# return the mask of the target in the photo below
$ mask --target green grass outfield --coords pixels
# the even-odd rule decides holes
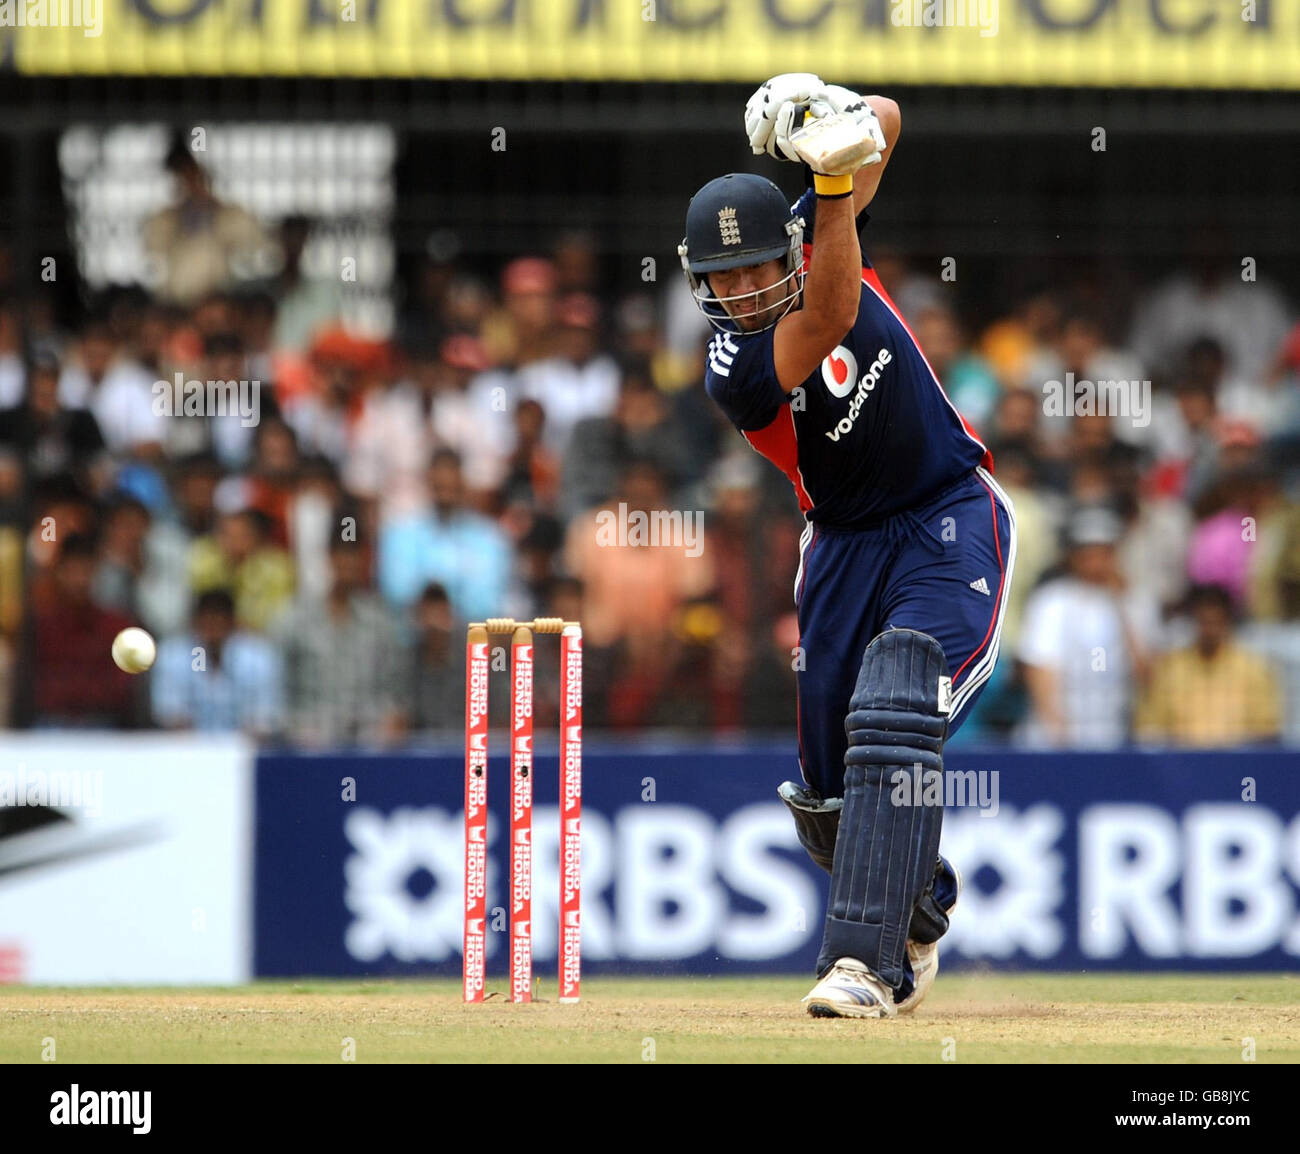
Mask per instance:
[[[556,1005],[553,984],[543,981],[537,1003],[514,1007],[499,993],[480,1006],[463,1006],[455,981],[350,981],[264,982],[241,988],[88,989],[7,987],[0,991],[0,1062],[41,1062],[45,1039],[53,1037],[59,1062],[339,1062],[347,1039],[354,1039],[356,1062],[580,1061],[585,1062],[1069,1062],[1240,1062],[1249,1038],[1259,1062],[1300,1062],[1300,975],[1017,975],[1001,974],[942,974],[926,1003],[915,1015],[890,1021],[814,1020],[797,1004],[810,985],[808,978],[586,979],[579,1006]]]

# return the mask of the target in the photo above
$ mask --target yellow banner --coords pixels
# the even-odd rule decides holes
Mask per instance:
[[[14,63],[19,72],[53,74],[247,75],[685,81],[756,81],[782,71],[813,71],[843,84],[879,87],[891,83],[1300,88],[1300,0],[0,0],[0,43],[11,39]]]

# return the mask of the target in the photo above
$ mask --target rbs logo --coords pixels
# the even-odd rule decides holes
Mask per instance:
[[[944,822],[944,851],[971,880],[979,873],[997,886],[968,884],[947,942],[966,957],[1008,958],[1019,951],[1039,960],[1077,955],[1084,961],[1204,958],[1249,958],[1279,950],[1290,956],[1300,954],[1300,905],[1294,892],[1300,881],[1300,816],[1286,823],[1280,814],[1260,806],[1225,803],[1192,804],[1179,816],[1155,805],[1103,803],[1085,807],[1077,816],[1077,893],[1065,886],[1067,817],[1057,807],[1042,803],[1021,811],[1005,805],[993,821],[960,812]]]

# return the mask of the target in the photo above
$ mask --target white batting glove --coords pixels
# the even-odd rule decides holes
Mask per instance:
[[[848,115],[875,143],[875,152],[864,161],[864,165],[880,163],[881,155],[887,144],[883,130],[873,110],[864,97],[846,88],[836,85],[824,85],[821,93],[813,97],[809,105],[812,116],[821,117],[834,113]],[[783,143],[778,141],[778,146],[784,150],[788,147],[788,139]]]
[[[797,160],[794,151],[780,148],[777,143],[777,128],[779,122],[784,129],[783,136],[788,140],[789,133],[799,127],[793,121],[797,105],[810,105],[815,97],[829,101],[827,87],[819,77],[810,73],[788,73],[771,78],[753,92],[746,105],[745,114],[745,129],[755,156],[766,153],[775,159]]]

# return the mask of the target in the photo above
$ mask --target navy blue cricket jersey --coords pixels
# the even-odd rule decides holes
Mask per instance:
[[[858,317],[849,334],[793,394],[783,392],[773,362],[774,327],[758,334],[718,333],[710,343],[705,382],[708,393],[752,446],[784,472],[795,488],[801,510],[812,523],[852,530],[916,506],[981,465],[992,468],[990,454],[950,403],[916,341],[865,257]],[[805,219],[804,268],[812,253],[815,194],[809,189],[793,207]]]

